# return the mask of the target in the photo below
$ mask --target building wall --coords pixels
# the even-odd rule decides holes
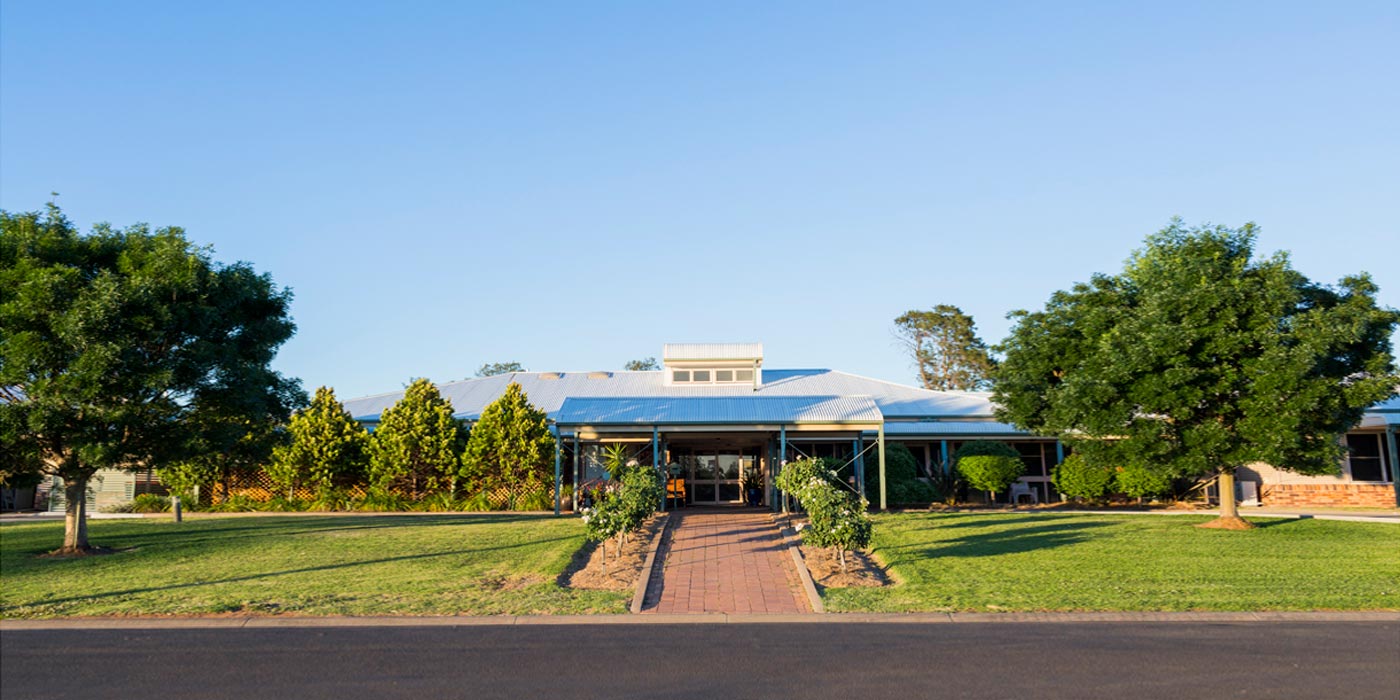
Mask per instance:
[[[1237,471],[1237,480],[1258,481],[1261,505],[1284,507],[1323,507],[1346,506],[1371,507],[1396,507],[1396,491],[1393,483],[1394,469],[1384,448],[1383,433],[1376,431],[1353,431],[1357,435],[1380,435],[1385,479],[1380,481],[1358,481],[1353,478],[1350,456],[1342,462],[1336,474],[1316,476],[1300,474],[1262,463],[1253,464]]]

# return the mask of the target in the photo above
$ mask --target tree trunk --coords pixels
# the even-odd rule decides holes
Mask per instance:
[[[1216,529],[1239,530],[1253,529],[1253,525],[1239,516],[1235,497],[1234,474],[1232,469],[1221,470],[1217,483],[1220,500],[1220,513],[1217,519],[1200,525],[1200,527]]]
[[[88,477],[77,479],[64,479],[65,497],[65,531],[63,545],[59,553],[84,553],[91,549],[88,539],[86,523],[86,501]]]

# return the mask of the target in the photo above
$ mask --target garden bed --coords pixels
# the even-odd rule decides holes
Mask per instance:
[[[874,587],[889,585],[891,580],[884,570],[869,553],[861,551],[852,551],[846,553],[847,567],[844,573],[833,549],[821,547],[798,546],[805,564],[815,584],[823,588]]]
[[[665,522],[663,518],[652,516],[642,528],[624,544],[620,556],[615,548],[615,541],[611,540],[604,543],[586,543],[575,555],[570,567],[561,578],[561,585],[580,590],[632,591],[643,572],[650,547],[655,537],[659,536]],[[606,567],[604,567],[603,544],[607,545]]]

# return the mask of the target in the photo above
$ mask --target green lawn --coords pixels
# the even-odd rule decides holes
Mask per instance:
[[[0,525],[0,617],[220,614],[380,615],[497,614],[626,612],[628,596],[623,593],[568,590],[555,583],[584,539],[580,519],[531,516],[393,515],[199,518],[178,525],[167,519],[90,521],[92,543],[116,549],[119,553],[73,559],[48,559],[37,556],[61,544],[62,522]]]
[[[1256,519],[1256,530],[1238,532],[1193,528],[1210,517],[1165,515],[1067,515],[1009,514],[888,514],[875,516],[874,549],[901,583],[883,588],[826,589],[826,606],[832,611],[965,611],[1400,610],[1400,525],[1311,520]]]

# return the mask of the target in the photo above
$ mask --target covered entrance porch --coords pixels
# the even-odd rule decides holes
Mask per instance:
[[[598,456],[606,444],[629,444],[638,463],[664,467],[670,482],[663,510],[686,505],[754,505],[780,509],[782,500],[773,483],[783,464],[795,457],[851,455],[853,487],[861,488],[862,452],[875,458],[873,466],[883,464],[883,417],[873,400],[865,397],[713,397],[623,398],[567,398],[554,422],[561,447],[567,442],[573,463],[565,466],[557,453],[556,483],[562,483],[562,469],[569,466],[574,486],[570,503],[557,503],[556,511],[567,505],[577,510],[582,496],[605,483],[607,474]],[[867,444],[862,436],[875,431],[877,440]],[[871,493],[871,500],[879,504],[878,495]]]

